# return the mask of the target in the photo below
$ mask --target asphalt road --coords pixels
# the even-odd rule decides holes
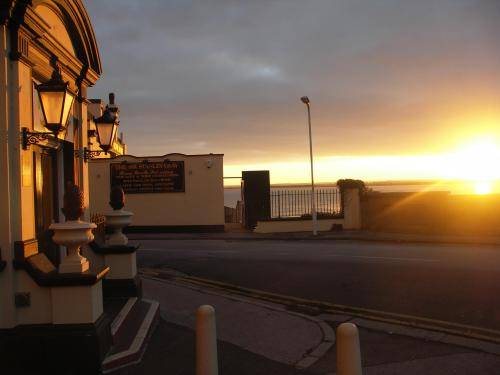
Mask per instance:
[[[391,312],[407,314],[500,330],[500,248],[491,246],[414,244],[346,241],[238,241],[216,240],[141,240],[142,246],[138,253],[139,266],[174,269],[188,274],[281,294]]]

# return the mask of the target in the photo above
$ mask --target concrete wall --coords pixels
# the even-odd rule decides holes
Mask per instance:
[[[328,219],[321,219],[317,221],[317,231],[332,231],[334,225],[340,225],[343,230],[357,230],[361,229],[361,214],[360,191],[357,189],[346,189],[342,191],[343,211],[344,214],[342,218]],[[276,233],[307,232],[312,231],[312,220],[284,219],[282,220],[277,220],[259,221],[254,231],[257,233]]]
[[[304,232],[312,232],[312,220],[281,220],[259,221],[254,231],[256,233],[281,233]],[[344,219],[322,219],[317,222],[318,223],[317,227],[318,231],[331,231],[333,226],[337,224],[339,225],[343,225]]]
[[[370,193],[364,196],[361,201],[362,223],[363,229],[376,231],[424,234],[493,235],[500,235],[500,195],[454,195],[444,192],[428,192],[426,193]]]
[[[134,213],[132,227],[202,226],[224,226],[223,156],[219,154],[195,155],[169,154],[164,156],[150,157],[121,156],[114,159],[97,159],[89,162],[90,200],[90,212],[95,213],[103,213],[110,210],[109,204],[110,182],[110,164],[124,162],[140,162],[146,159],[150,161],[162,161],[167,158],[173,161],[184,161],[185,167],[185,192],[134,194],[126,195],[125,209]]]
[[[342,191],[343,211],[344,214],[343,227],[344,230],[357,230],[361,229],[361,214],[360,193],[359,189],[346,189]]]

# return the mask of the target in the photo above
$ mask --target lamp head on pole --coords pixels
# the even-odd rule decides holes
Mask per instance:
[[[306,96],[301,97],[300,99],[304,104],[308,105],[310,102],[308,97]]]

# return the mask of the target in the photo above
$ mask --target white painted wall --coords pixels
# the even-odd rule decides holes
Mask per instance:
[[[312,232],[312,219],[307,220],[280,220],[258,221],[256,228],[254,230],[255,233],[282,233],[305,232]],[[345,219],[322,219],[317,221],[317,231],[331,231],[333,226],[337,224],[343,225]]]
[[[223,157],[221,154],[190,155],[178,154],[169,154],[155,157],[136,157],[128,155],[118,157],[114,159],[96,159],[89,162],[90,213],[103,213],[112,209],[109,205],[110,181],[110,163],[131,162],[140,162],[145,159],[152,161],[162,161],[167,158],[173,161],[184,161],[185,167],[185,192],[167,193],[133,194],[126,195],[125,209],[134,213],[132,226],[174,226],[197,225],[224,225]]]
[[[344,208],[344,217],[336,219],[322,219],[318,220],[318,231],[331,231],[333,225],[340,224],[344,230],[357,230],[361,229],[361,215],[360,194],[359,189],[347,189],[343,192]],[[312,220],[278,220],[258,221],[257,225],[254,232],[259,233],[281,233],[304,232],[312,231]]]

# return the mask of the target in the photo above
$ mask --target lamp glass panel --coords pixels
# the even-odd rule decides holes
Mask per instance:
[[[74,100],[74,96],[67,92],[65,94],[66,96],[63,110],[62,119],[61,123],[62,127],[65,127],[69,116],[69,114],[71,111],[72,105]]]
[[[116,124],[114,124],[112,134],[110,140],[110,148],[111,148],[113,144],[116,137],[116,135],[118,127]]]
[[[108,148],[112,144],[114,136],[116,133],[116,127],[115,123],[96,123],[97,132],[98,134],[98,138],[100,145],[105,147],[108,146]]]
[[[61,114],[65,92],[51,91],[44,91],[40,92],[40,96],[41,100],[46,123],[49,124],[59,124],[61,120]]]

